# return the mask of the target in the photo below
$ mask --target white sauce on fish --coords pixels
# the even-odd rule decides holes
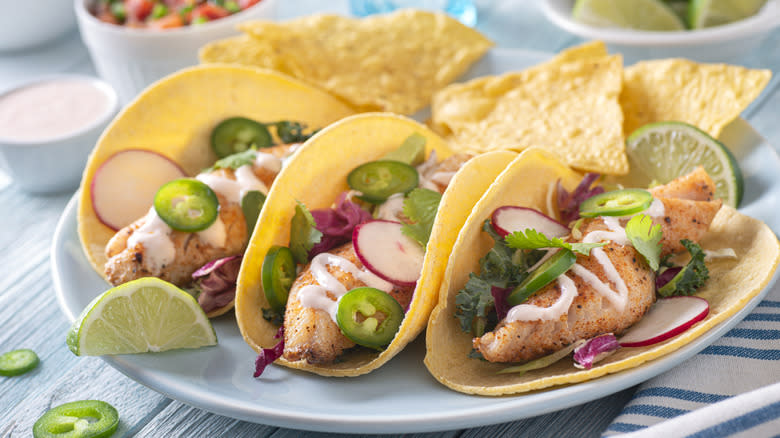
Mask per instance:
[[[609,285],[600,280],[598,276],[576,262],[569,270],[577,275],[608,300],[615,307],[618,312],[623,312],[628,304],[628,296],[629,292],[627,286],[603,248],[592,248],[590,254],[603,268],[608,280],[617,288],[617,292]],[[522,304],[512,307],[506,317],[506,322],[521,321],[548,320],[560,318],[563,314],[567,313],[573,299],[577,294],[577,289],[573,282],[566,275],[562,275],[557,278],[561,289],[561,296],[552,307],[545,308],[526,304]],[[620,224],[619,217],[602,216],[601,218],[609,230],[600,230],[592,231],[583,237],[582,243],[596,243],[604,241],[611,241],[621,245],[631,245],[624,228]],[[654,199],[650,206],[643,213],[653,217],[661,217],[665,214],[664,205],[660,200]],[[529,268],[529,272],[534,270],[554,252],[549,251],[537,264]],[[570,290],[565,290],[564,283],[570,284]],[[567,299],[573,289],[573,295]],[[566,308],[562,305],[567,302]]]
[[[196,233],[203,242],[216,248],[221,248],[225,247],[227,237],[227,233],[225,225],[221,218],[217,217],[214,223],[213,223],[207,228]]]
[[[392,195],[383,203],[378,206],[376,210],[376,219],[386,220],[395,222],[399,221],[403,213],[403,207],[405,195],[402,193],[397,193]]]
[[[310,270],[314,278],[319,284],[303,286],[298,292],[298,298],[301,306],[319,309],[326,311],[335,323],[338,306],[338,301],[347,291],[346,287],[328,271],[327,266],[337,267],[342,271],[350,274],[370,287],[389,292],[393,290],[393,285],[375,275],[369,271],[361,269],[345,258],[328,253],[321,253],[314,257],[311,262]]]
[[[257,152],[256,157],[254,162],[254,166],[259,168],[263,168],[275,173],[279,173],[281,170],[283,162],[280,158],[272,154],[263,152]]]
[[[152,206],[146,216],[144,224],[133,232],[129,237],[127,241],[127,248],[134,248],[139,244],[143,246],[144,250],[142,261],[143,266],[148,270],[154,274],[159,273],[163,268],[174,260],[176,252],[174,244],[169,235],[172,230],[156,213],[155,209]]]
[[[268,187],[261,181],[257,177],[254,173],[251,165],[243,165],[234,171],[235,180],[215,173],[202,173],[196,176],[196,179],[206,184],[215,192],[223,196],[228,202],[240,204],[243,197],[248,191],[257,190],[264,194],[268,194]]]

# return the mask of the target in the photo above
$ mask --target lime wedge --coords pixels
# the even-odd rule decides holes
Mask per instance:
[[[145,277],[114,287],[94,299],[84,310],[73,324],[67,335],[67,344],[73,353],[79,356],[155,352],[181,348],[195,348],[217,344],[216,335],[207,317],[199,305],[191,295],[171,284],[154,277]]]
[[[688,21],[692,29],[697,29],[722,25],[744,19],[757,14],[767,1],[765,0],[692,0],[689,9]]]
[[[731,207],[737,207],[743,195],[744,185],[742,174],[736,160],[727,147],[704,132],[693,126],[682,122],[660,122],[643,125],[626,139],[627,152],[631,169],[631,183],[640,186],[647,185],[653,182],[663,184],[692,171],[701,164],[716,184],[715,198],[720,198]]]
[[[620,0],[577,0],[572,11],[573,18],[586,24],[598,27],[615,27],[654,31],[669,31],[684,30],[685,26],[683,22],[667,4],[660,0],[636,0],[632,1]]]

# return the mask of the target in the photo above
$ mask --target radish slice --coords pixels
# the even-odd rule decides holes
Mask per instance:
[[[94,210],[98,218],[103,224],[116,231],[130,224],[147,213],[159,188],[167,182],[186,176],[184,172],[175,162],[164,156],[148,150],[123,150],[109,157],[97,170],[91,183],[91,198]]]
[[[366,268],[376,275],[385,280],[399,286],[414,286],[420,276],[424,255],[424,250],[418,243],[403,234],[401,223],[381,220],[374,220],[358,225],[353,232],[353,245],[358,258]]]
[[[504,206],[496,209],[493,213],[491,219],[492,225],[495,231],[503,237],[517,231],[524,231],[527,229],[534,229],[549,238],[568,236],[570,230],[564,225],[536,210],[524,207],[510,206]]]
[[[705,299],[693,296],[677,296],[660,299],[656,302],[639,322],[634,325],[619,341],[620,345],[624,347],[638,347],[652,345],[669,339],[683,332],[699,321],[703,320],[709,314],[709,304]]]

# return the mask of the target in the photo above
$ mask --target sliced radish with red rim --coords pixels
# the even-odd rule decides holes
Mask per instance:
[[[380,220],[374,220],[356,226],[353,232],[353,245],[358,258],[367,269],[379,277],[396,285],[408,287],[414,286],[420,276],[424,255],[424,250],[417,242],[402,234],[402,223]]]
[[[703,298],[692,296],[678,296],[659,299],[650,309],[639,322],[630,328],[628,332],[618,340],[622,347],[639,347],[651,345],[664,341],[684,332],[696,323],[706,318],[709,312],[709,303]]]
[[[90,188],[93,208],[100,222],[116,231],[130,224],[147,213],[159,188],[167,182],[186,176],[185,172],[172,160],[156,152],[145,150],[124,150],[114,154],[101,164],[95,173]]]
[[[503,237],[517,231],[524,231],[527,229],[534,229],[549,238],[562,237],[569,234],[570,230],[564,225],[536,210],[529,208],[514,206],[503,206],[496,209],[491,216],[491,222],[494,229],[497,233]]]

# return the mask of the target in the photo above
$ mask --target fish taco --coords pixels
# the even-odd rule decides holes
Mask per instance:
[[[442,139],[423,125],[399,115],[376,113],[349,117],[324,129],[308,140],[279,176],[266,201],[260,220],[265,225],[257,229],[244,258],[237,287],[236,312],[238,324],[245,341],[258,353],[256,376],[271,362],[327,376],[356,376],[372,371],[390,359],[422,331],[437,300],[439,285],[454,239],[472,207],[504,167],[517,155],[506,150],[474,157],[453,153]]]
[[[152,85],[118,115],[100,138],[89,159],[82,179],[78,219],[78,232],[87,257],[97,272],[114,286],[141,277],[154,276],[199,293],[198,299],[208,316],[213,317],[232,309],[234,300],[235,282],[240,262],[265,197],[279,171],[301,143],[317,130],[354,112],[350,107],[328,94],[280,74],[253,68],[217,64],[186,69],[167,77]]]
[[[618,188],[608,191],[595,174],[580,175],[549,153],[532,147],[517,157],[480,199],[459,234],[443,278],[439,302],[428,323],[426,365],[436,380],[459,392],[494,396],[525,392],[553,386],[580,382],[634,367],[681,348],[740,310],[772,280],[780,255],[777,237],[765,223],[744,215],[714,197],[715,183],[702,167],[669,182],[649,189]]]

